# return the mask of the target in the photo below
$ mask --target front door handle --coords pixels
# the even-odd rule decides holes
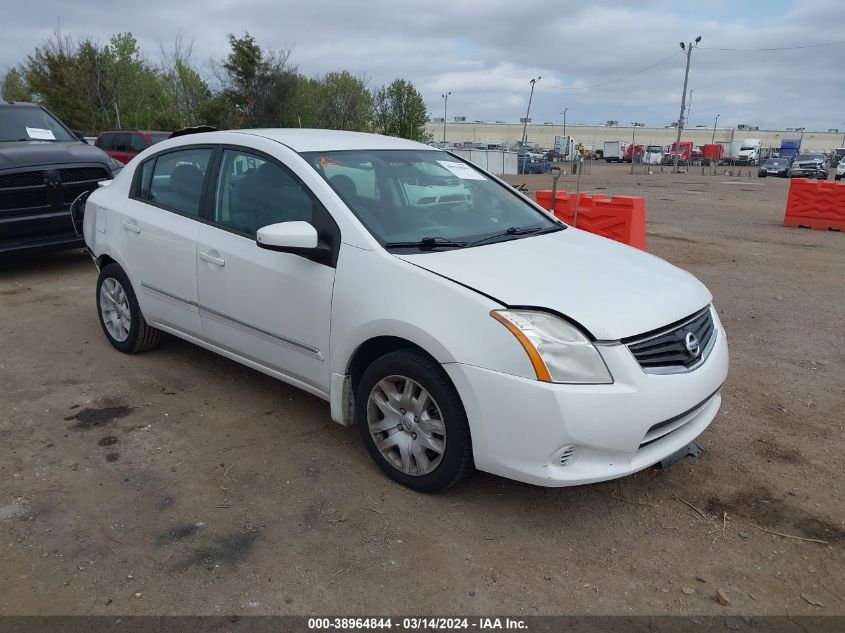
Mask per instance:
[[[132,232],[136,233],[140,233],[141,229],[137,222],[133,220],[124,220],[122,223],[123,228]]]
[[[207,262],[220,267],[225,267],[225,259],[215,256],[207,252],[201,251],[200,250],[199,255],[200,259]]]

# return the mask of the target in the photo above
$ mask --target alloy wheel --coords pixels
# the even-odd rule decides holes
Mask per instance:
[[[117,342],[124,342],[129,336],[131,325],[131,315],[128,298],[121,284],[115,279],[110,277],[103,280],[100,288],[99,299],[99,304],[102,320],[110,336]]]

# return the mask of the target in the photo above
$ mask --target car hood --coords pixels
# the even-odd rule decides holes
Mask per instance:
[[[394,254],[399,258],[482,293],[509,307],[526,306],[548,309],[564,315],[584,328],[598,340],[616,340],[650,331],[690,316],[713,300],[707,288],[689,273],[643,251],[571,227],[559,232],[462,249],[409,254]]]
[[[108,158],[104,152],[98,148],[79,141],[66,141],[62,142],[46,141],[22,141],[18,142],[0,142],[0,170],[54,164],[89,162],[101,163],[108,167]]]

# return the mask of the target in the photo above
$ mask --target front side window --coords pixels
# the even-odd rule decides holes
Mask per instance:
[[[215,190],[214,222],[254,238],[258,229],[271,224],[292,221],[305,221],[313,224],[314,206],[312,199],[295,178],[279,165],[259,156],[239,150],[228,149],[223,152],[218,180]]]
[[[113,150],[113,145],[114,135],[106,133],[100,136],[95,143],[95,146],[105,151]]]
[[[320,173],[339,196],[375,237],[388,248],[419,248],[424,251],[435,244],[439,247],[455,248],[516,238],[530,234],[558,230],[562,227],[548,215],[524,200],[508,187],[502,185],[474,167],[444,152],[433,150],[372,150],[304,153],[303,157]]]
[[[209,148],[193,148],[163,153],[143,164],[142,170],[139,197],[186,215],[197,217],[199,213],[204,179],[213,150]],[[151,176],[148,175],[148,168],[152,163]]]

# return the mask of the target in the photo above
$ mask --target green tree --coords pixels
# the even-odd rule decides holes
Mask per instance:
[[[428,114],[422,96],[411,82],[401,79],[396,79],[387,86],[383,86],[376,91],[373,98],[374,106],[374,128],[378,133],[420,141],[426,141],[430,138],[425,129],[425,125],[428,119]]]
[[[11,68],[6,74],[3,79],[0,95],[4,100],[11,101],[32,101],[32,96],[30,90],[21,71],[16,68]]]
[[[329,129],[364,131],[370,129],[373,113],[373,98],[362,79],[353,75],[347,71],[329,73],[322,78],[319,93],[320,98],[318,104],[313,104],[319,108],[321,127]]]
[[[230,53],[221,65],[222,70],[220,80],[222,92],[215,108],[218,115],[226,118],[230,123],[227,127],[243,127],[260,126],[277,127],[291,120],[291,106],[298,82],[296,70],[288,64],[289,50],[264,52],[251,35],[246,32],[242,38],[229,34]],[[229,113],[225,107],[228,103]]]
[[[168,51],[160,44],[161,62],[156,74],[161,87],[161,96],[158,113],[154,120],[154,127],[165,129],[176,129],[203,124],[209,124],[207,118],[209,111],[208,104],[212,96],[208,85],[191,63],[192,44],[183,42],[178,36]]]

